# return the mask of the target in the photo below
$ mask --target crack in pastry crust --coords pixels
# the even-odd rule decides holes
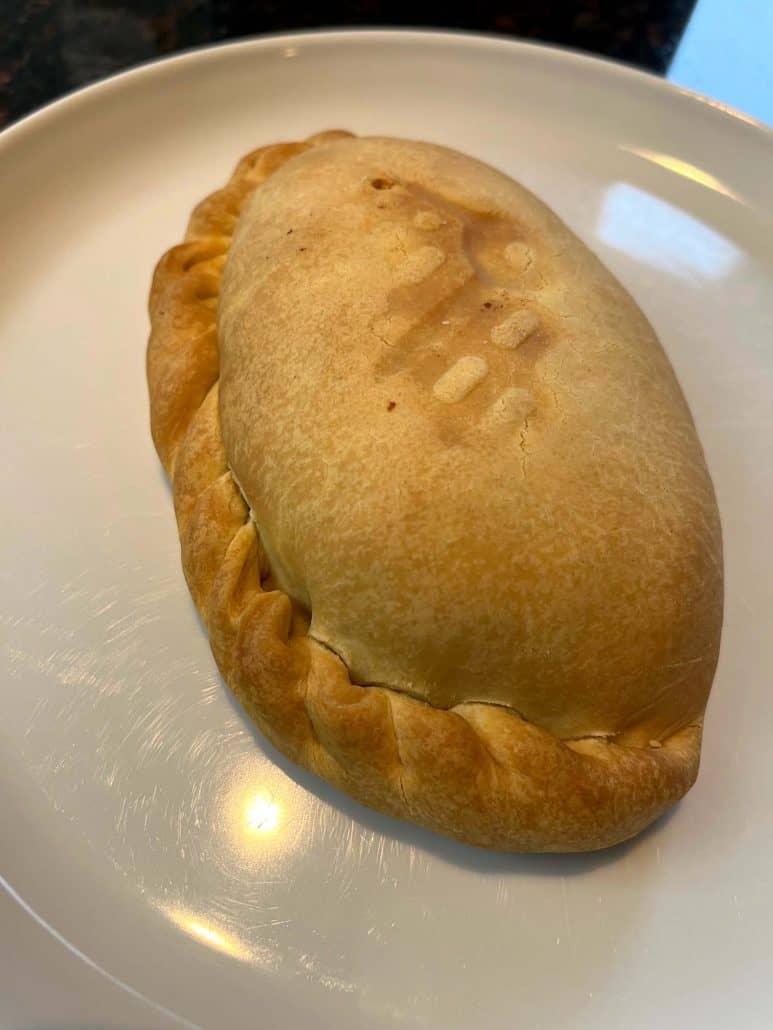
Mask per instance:
[[[687,792],[697,776],[702,726],[697,722],[644,749],[605,738],[561,739],[502,706],[472,701],[443,710],[384,686],[357,686],[340,658],[308,636],[309,614],[279,590],[268,588],[268,567],[256,526],[228,464],[221,434],[218,406],[218,347],[215,321],[219,279],[240,208],[253,191],[290,156],[349,133],[322,133],[304,142],[263,147],[242,158],[228,184],[198,205],[191,216],[185,242],[171,249],[157,265],[150,296],[151,333],[147,357],[152,432],[157,451],[172,482],[185,577],[208,630],[212,649],[222,675],[261,730],[284,754],[371,807],[475,845],[508,851],[580,851],[604,847],[633,836]]]

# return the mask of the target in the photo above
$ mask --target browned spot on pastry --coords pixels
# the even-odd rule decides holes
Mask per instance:
[[[512,266],[504,258],[505,247],[522,231],[513,219],[497,212],[469,207],[409,180],[399,185],[400,208],[384,216],[398,219],[401,227],[416,207],[409,225],[421,230],[432,228],[437,245],[410,249],[411,230],[399,229],[405,256],[394,279],[403,283],[390,291],[388,311],[375,322],[373,330],[390,348],[378,356],[374,370],[377,378],[406,373],[430,392],[439,382],[441,395],[446,395],[443,376],[454,363],[465,357],[470,338],[494,339],[505,348],[512,348],[534,331],[529,318],[513,312],[517,279]],[[495,353],[485,356],[491,370],[490,385],[476,391],[475,407],[483,413],[495,400],[511,373],[512,355]],[[428,416],[437,419],[441,415],[435,408]],[[495,323],[508,328],[495,330]]]

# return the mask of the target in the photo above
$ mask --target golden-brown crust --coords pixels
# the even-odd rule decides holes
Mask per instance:
[[[388,688],[353,685],[344,662],[306,634],[307,615],[279,590],[264,589],[266,572],[259,537],[227,462],[221,435],[217,399],[218,358],[215,313],[219,276],[241,203],[285,159],[332,136],[324,133],[302,144],[285,144],[259,149],[242,160],[227,186],[198,205],[190,221],[186,242],[163,256],[156,270],[150,297],[151,331],[147,362],[153,440],[173,484],[184,571],[192,594],[208,628],[212,649],[221,672],[261,730],[286,755],[368,805],[470,843],[508,851],[582,851],[608,846],[636,834],[688,790],[698,772],[701,729],[698,723],[683,728],[656,747],[633,747],[605,739],[562,740],[501,706],[468,702],[443,711]]]

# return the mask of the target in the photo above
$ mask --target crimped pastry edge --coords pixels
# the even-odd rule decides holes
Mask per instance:
[[[598,737],[564,741],[502,707],[476,701],[441,710],[387,687],[354,685],[342,660],[307,635],[308,616],[283,592],[263,588],[267,572],[258,532],[225,457],[218,411],[218,355],[215,319],[220,274],[241,206],[257,186],[294,154],[349,133],[333,132],[316,135],[303,143],[278,144],[253,151],[240,161],[227,185],[201,202],[191,216],[185,242],[169,250],[157,264],[150,295],[151,334],[146,358],[154,445],[172,482],[186,582],[209,631],[211,647],[221,673],[259,728],[283,754],[371,807],[477,846],[507,851],[583,851],[606,847],[635,835],[687,792],[698,774],[702,728],[699,722],[683,728],[655,747],[641,748]]]

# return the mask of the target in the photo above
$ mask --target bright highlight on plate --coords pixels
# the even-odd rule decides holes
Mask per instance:
[[[236,937],[217,928],[201,917],[193,915],[183,909],[164,909],[165,914],[178,926],[184,931],[201,942],[229,956],[246,961],[250,958],[250,952]]]
[[[195,936],[199,937],[208,943],[216,947],[223,949],[227,949],[227,943],[222,934],[205,925],[194,920],[187,921],[187,929]]]
[[[727,185],[706,171],[690,163],[672,155],[663,154],[644,148],[624,145],[621,149],[629,151],[682,177],[690,180],[740,203],[744,203],[743,199]]]
[[[278,827],[280,810],[276,802],[262,795],[257,795],[248,800],[245,810],[245,822],[248,830],[253,833],[270,833]]]

